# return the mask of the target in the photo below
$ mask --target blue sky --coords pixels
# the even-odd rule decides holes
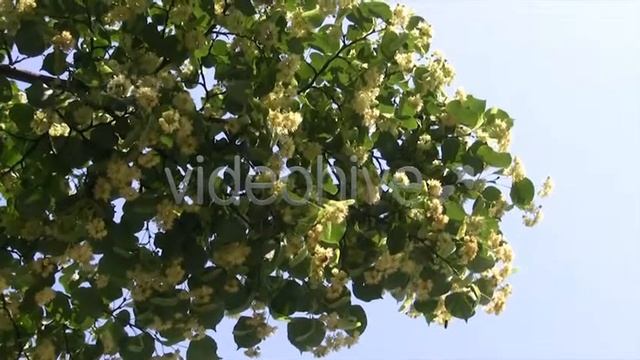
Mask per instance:
[[[535,229],[524,228],[516,215],[506,222],[506,233],[516,251],[516,264],[520,271],[512,277],[514,292],[505,312],[498,317],[481,314],[468,322],[455,322],[447,329],[431,326],[419,319],[412,320],[397,312],[398,307],[393,299],[368,304],[369,327],[356,347],[328,357],[336,359],[640,359],[640,270],[637,259],[640,254],[640,191],[636,182],[639,175],[640,115],[640,1],[562,1],[404,0],[435,27],[435,47],[444,51],[458,71],[456,86],[463,86],[468,92],[508,111],[516,120],[513,150],[524,159],[530,177],[540,182],[548,175],[552,175],[557,185],[555,194],[544,203],[545,221]],[[262,346],[264,359],[297,359],[300,355],[286,341],[286,325],[281,324],[277,335]],[[237,358],[230,333],[231,325],[225,324],[216,335],[221,355],[229,359]]]

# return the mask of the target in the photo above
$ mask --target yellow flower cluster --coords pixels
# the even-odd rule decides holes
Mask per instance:
[[[364,273],[364,277],[365,283],[372,285],[378,284],[387,276],[395,272],[402,267],[402,253],[393,255],[385,251],[377,260],[373,268],[369,270]]]
[[[268,124],[273,133],[277,135],[287,135],[295,132],[302,121],[302,117],[301,113],[288,111],[284,112],[280,110],[275,111],[270,109],[267,119]]]
[[[354,204],[356,200],[350,199],[342,201],[329,200],[324,204],[320,212],[318,221],[322,223],[334,223],[336,224],[344,222],[349,212],[349,206]]]
[[[62,121],[56,112],[52,111],[41,111],[39,110],[35,113],[30,125],[31,128],[36,134],[41,135],[48,132],[51,137],[65,137],[69,135],[70,129],[68,125]]]
[[[355,112],[363,116],[363,123],[372,130],[375,129],[380,117],[380,112],[377,108],[378,103],[377,98],[380,92],[380,88],[379,87],[383,78],[375,69],[369,68],[365,73],[363,86],[355,93],[352,105]]]
[[[180,121],[182,117],[178,111],[174,110],[168,110],[164,111],[158,121],[163,132],[170,134],[177,130],[180,126]]]
[[[30,12],[35,9],[36,9],[37,5],[35,0],[18,0],[17,3],[16,9],[17,9],[19,13],[25,13]],[[9,3],[12,1],[6,1]]]
[[[53,343],[48,339],[42,339],[44,340],[38,341],[37,345],[33,351],[32,358],[39,360],[56,360],[57,358],[56,349]]]
[[[532,227],[536,225],[542,221],[544,216],[541,207],[538,207],[532,206],[527,209],[525,209],[525,214],[523,214],[523,221],[524,225],[528,227]]]
[[[143,154],[142,154],[138,157],[137,162],[141,167],[146,168],[151,168],[155,166],[160,163],[161,159],[157,152],[153,151],[150,151]]]
[[[310,280],[312,287],[323,281],[325,268],[333,262],[337,256],[332,248],[327,248],[317,245],[311,249],[312,257],[310,271]]]
[[[413,53],[409,52],[405,53],[397,53],[394,58],[403,73],[407,74],[412,72],[415,65]]]
[[[130,95],[132,91],[133,87],[131,82],[125,75],[121,74],[111,79],[107,84],[107,92],[111,95],[117,97],[125,97]]]
[[[174,285],[182,282],[184,277],[185,272],[181,265],[182,259],[178,259],[173,261],[169,267],[165,271],[165,278],[167,282]]]
[[[460,250],[460,257],[462,264],[466,264],[473,260],[477,254],[478,250],[478,242],[475,236],[468,235],[463,237],[463,244]]]
[[[123,160],[114,158],[107,163],[107,177],[109,181],[109,187],[107,187],[104,183],[96,184],[96,188],[94,188],[94,196],[99,199],[104,199],[107,192],[107,188],[109,188],[109,192],[114,187],[118,189],[119,195],[128,200],[136,199],[139,194],[132,186],[134,181],[139,181],[141,177],[141,171],[135,166],[131,166]]]
[[[523,180],[526,176],[526,172],[524,166],[524,165],[519,157],[515,157],[511,166],[505,171],[505,175],[511,176],[514,182],[517,182]]]
[[[46,305],[54,299],[56,295],[52,288],[48,287],[46,287],[34,294],[34,299],[36,303],[40,306],[44,306]]]
[[[441,182],[435,179],[430,179],[426,181],[426,189],[427,189],[426,193],[431,197],[435,198],[439,198],[442,194],[443,189],[442,186]]]
[[[57,265],[55,260],[47,257],[42,259],[34,260],[30,265],[33,273],[41,276],[44,278],[48,277],[52,273],[57,269]]]
[[[72,51],[75,45],[75,41],[73,37],[69,31],[62,31],[62,32],[54,36],[51,41],[54,47],[64,52]]]
[[[339,298],[343,294],[344,288],[348,282],[349,278],[347,273],[341,270],[334,268],[331,273],[332,275],[330,285],[327,289],[326,298],[329,300],[335,300]]]
[[[551,177],[547,177],[544,182],[541,189],[538,194],[539,196],[544,198],[545,197],[549,196],[553,192],[554,186],[553,179],[552,181]]]
[[[486,142],[490,145],[495,147],[498,150],[503,152],[508,151],[509,147],[511,143],[511,128],[505,119],[496,119],[494,122],[484,128],[478,129],[476,133],[479,139]]]
[[[446,226],[449,221],[449,217],[444,214],[444,208],[441,202],[438,198],[431,198],[425,201],[425,209],[426,215],[433,220],[432,227],[437,230],[442,230]]]
[[[443,91],[443,87],[450,85],[455,75],[455,71],[445,58],[443,54],[439,51],[434,51],[427,65],[427,76],[421,83],[421,90],[425,93],[430,92],[434,92],[438,93]]]
[[[391,25],[395,27],[400,29],[404,29],[407,25],[410,19],[413,15],[411,9],[404,5],[398,4],[393,11],[393,15],[390,21]]]
[[[299,69],[301,64],[301,60],[300,56],[296,55],[289,55],[283,60],[279,63],[278,68],[278,80],[282,82],[289,82],[293,80],[295,74]]]
[[[247,322],[247,324],[253,327],[255,331],[256,337],[263,340],[270,336],[275,332],[276,328],[272,326],[267,323],[265,313],[263,312],[254,312],[251,318]]]
[[[89,264],[93,258],[93,250],[91,246],[86,242],[82,242],[73,246],[67,250],[66,255],[71,259],[82,265],[89,265]]]
[[[139,87],[134,90],[134,94],[138,103],[142,108],[146,110],[150,110],[157,106],[159,102],[158,98],[158,94],[157,90],[151,87],[143,86],[144,87]]]
[[[428,23],[422,20],[415,29],[411,31],[411,35],[414,37],[416,46],[422,50],[420,51],[426,52],[430,46],[433,35],[433,31],[432,26]]]
[[[235,243],[230,243],[223,246],[215,252],[213,256],[213,260],[215,264],[222,267],[226,269],[230,269],[241,265],[245,262],[251,251],[250,247],[243,243],[237,242],[233,242]]]
[[[107,236],[107,231],[106,226],[102,218],[93,218],[88,221],[85,227],[90,237],[98,240],[103,238]]]
[[[485,311],[490,314],[500,315],[506,306],[506,302],[512,291],[511,285],[507,284],[506,285],[497,290],[494,294],[490,303],[486,306]]]
[[[156,207],[156,215],[155,219],[158,225],[162,230],[166,231],[172,229],[175,221],[179,216],[181,212],[179,207],[175,203],[168,199],[163,199]]]

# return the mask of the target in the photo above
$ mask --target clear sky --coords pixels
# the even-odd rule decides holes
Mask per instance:
[[[393,299],[368,304],[369,326],[357,347],[328,357],[338,359],[640,359],[640,269],[637,265],[640,254],[640,192],[637,182],[640,168],[640,1],[565,1],[403,0],[432,23],[435,29],[435,47],[444,51],[457,69],[457,83],[473,94],[507,110],[516,120],[514,150],[524,159],[530,177],[541,182],[549,173],[556,180],[556,193],[544,203],[545,221],[535,229],[524,228],[516,216],[506,223],[506,232],[516,251],[516,263],[520,271],[512,277],[514,292],[505,312],[498,317],[481,314],[468,322],[455,322],[446,330],[396,312],[397,306]],[[286,324],[281,324],[277,335],[263,344],[263,359],[299,359],[299,354],[286,341]],[[216,335],[221,355],[229,359],[240,358],[241,352],[235,353],[229,325],[224,325]]]

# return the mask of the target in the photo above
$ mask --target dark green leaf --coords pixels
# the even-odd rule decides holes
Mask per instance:
[[[445,306],[448,312],[453,316],[461,319],[466,320],[470,318],[475,314],[475,310],[476,302],[474,298],[467,292],[457,292],[449,295],[445,298]]]
[[[510,154],[505,152],[497,152],[487,145],[482,145],[477,151],[477,155],[487,164],[494,167],[499,168],[508,168],[511,164],[512,158]]]
[[[206,335],[204,338],[197,340],[192,340],[189,345],[186,355],[188,360],[216,360],[220,359],[217,353],[217,344],[214,339]]]
[[[19,52],[24,55],[34,57],[42,54],[46,50],[47,46],[44,39],[43,28],[39,23],[28,21],[24,21],[21,25],[15,36],[15,42]]]
[[[520,206],[524,206],[529,205],[532,201],[535,195],[535,189],[534,185],[530,179],[526,178],[521,180],[513,183],[511,188],[510,195],[511,199],[515,205]]]
[[[0,102],[9,102],[13,98],[11,82],[5,77],[4,76],[0,76]]]
[[[324,339],[326,332],[324,323],[321,321],[316,319],[302,318],[293,318],[288,324],[287,329],[289,342],[301,351],[306,351],[321,344]]]
[[[63,51],[56,50],[51,53],[47,55],[43,61],[42,69],[55,76],[61,75],[65,72],[67,68],[66,55]]]

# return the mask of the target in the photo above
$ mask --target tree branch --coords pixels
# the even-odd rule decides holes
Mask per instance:
[[[301,94],[310,89],[314,84],[323,72],[328,69],[332,62],[339,58],[340,58],[341,53],[348,49],[350,47],[357,43],[365,40],[371,35],[378,31],[374,29],[360,38],[357,39],[349,43],[345,44],[330,58],[326,61],[323,65],[315,74],[308,84],[298,91],[298,94]]]
[[[25,70],[18,69],[12,66],[5,64],[0,64],[0,75],[4,75],[5,77],[24,82],[33,84],[39,82],[43,83],[50,87],[55,87],[61,85],[68,87],[70,83],[66,80]]]

